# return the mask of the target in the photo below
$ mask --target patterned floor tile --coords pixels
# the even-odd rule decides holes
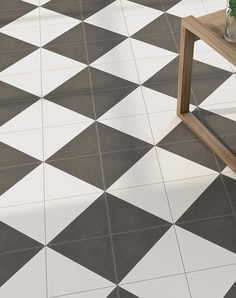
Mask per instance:
[[[57,0],[52,0],[41,6],[47,9],[52,10],[58,13],[74,18],[81,20],[82,18],[81,11],[81,7],[79,2],[72,0],[70,0],[66,2],[60,2]]]

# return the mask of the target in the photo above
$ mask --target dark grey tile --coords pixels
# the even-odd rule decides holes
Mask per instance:
[[[231,203],[234,209],[235,214],[236,212],[236,180],[231,178],[227,176],[222,175],[223,180],[227,191],[228,196],[229,196]]]
[[[47,95],[44,97],[47,99],[64,107],[94,119],[94,112],[92,96],[91,89],[89,73],[88,68],[86,68],[71,78]]]
[[[166,16],[172,32],[180,32],[181,30],[181,22],[182,18],[172,14],[166,13]],[[168,6],[169,6],[171,1],[161,0],[163,1],[163,5],[167,7]],[[175,2],[180,2],[180,0],[175,1]],[[173,0],[172,1],[173,2],[174,2]],[[167,3],[168,2],[170,3]]]
[[[116,283],[116,279],[114,267],[112,249],[111,242],[111,238],[107,236],[108,237],[102,237],[95,239],[86,240],[55,245],[49,247],[54,250],[72,260],[105,278],[115,283]]]
[[[104,189],[102,174],[101,164],[99,155],[93,155],[93,156],[68,159],[63,160],[47,161],[47,163],[63,171],[80,179],[101,189]]]
[[[213,153],[203,142],[199,140],[194,140],[196,141],[190,141],[181,143],[169,144],[158,144],[158,148],[159,147],[166,150],[183,157],[197,163],[201,165],[209,168],[215,171],[219,171],[217,162]]]
[[[4,143],[0,142],[0,156],[3,157],[4,155],[4,158],[1,158],[0,161],[0,168],[4,168],[19,165],[35,164],[39,164],[41,162],[36,159],[14,148],[9,146]]]
[[[111,228],[112,233],[119,233],[149,228],[154,227],[169,226],[169,223],[162,219],[137,207],[122,200],[110,194],[107,194],[108,209]]]
[[[102,195],[95,201],[75,219],[58,235],[50,242],[50,245],[53,245],[68,242],[73,242],[77,240],[81,240],[95,237],[100,236],[105,236],[109,235],[109,227],[107,210],[106,203],[105,195]]]
[[[224,297],[225,298],[232,298],[236,297],[236,281],[231,288],[229,290]]]
[[[8,104],[22,102],[33,101],[31,100],[35,101],[39,99],[40,98],[36,96],[13,86],[4,82],[1,82],[0,80],[0,91],[1,89],[0,96],[0,104]]]
[[[236,253],[236,220],[234,214],[229,216],[221,217],[212,219],[192,222],[179,224],[178,225],[187,230],[195,234],[216,244],[235,253]]]
[[[233,213],[229,199],[226,192],[222,177],[219,175],[203,193],[199,197],[178,220],[176,224],[180,224],[185,222],[196,221],[202,219],[206,219],[215,217],[220,216],[229,215]]]
[[[1,103],[0,101],[0,126],[4,124],[23,111],[31,105],[37,101],[37,99],[33,99],[31,100],[23,101],[7,103]]]
[[[131,293],[120,287],[116,287],[106,298],[138,298],[137,296]]]
[[[6,0],[1,0],[0,5],[0,11],[9,10],[26,9],[32,8],[30,9],[32,9],[36,7],[36,6],[27,2],[19,0],[10,0],[12,1]],[[7,11],[4,12],[7,14]]]
[[[111,40],[116,39],[121,41],[118,42],[122,42],[123,39],[124,41],[127,37],[117,33],[102,28],[85,22],[84,24],[85,38],[87,43],[90,42],[100,41]]]
[[[31,249],[10,253],[0,254],[0,265],[1,263],[0,270],[0,287],[2,286],[16,273],[28,262],[39,252],[41,248],[33,248],[35,249]]]
[[[0,245],[0,255],[7,252],[11,252],[32,248],[42,248],[43,246],[42,244],[38,242],[26,235],[0,221],[0,236],[1,240]]]
[[[107,0],[87,1],[83,1],[83,0],[81,1],[82,11],[82,15],[84,20],[96,13],[110,4],[116,0]]]
[[[0,169],[0,195],[1,195],[13,186],[19,181],[22,179],[38,166],[39,163],[33,163],[35,164],[27,165],[23,165],[15,167],[4,168]]]
[[[116,269],[119,282],[125,277],[144,256],[160,239],[167,231],[169,227],[160,228],[142,231],[127,233],[114,236],[113,237],[114,255],[115,253]]]
[[[26,4],[28,5],[24,8],[18,9],[0,10],[0,28],[1,28],[14,21],[19,18],[28,13],[37,7],[33,5],[32,5],[28,3]],[[25,2],[21,1],[17,1],[19,4],[19,2],[24,3],[27,3]],[[11,3],[11,1],[7,1],[10,3]]]
[[[64,146],[47,160],[48,161],[77,157],[86,155],[90,155],[99,154],[99,150],[97,134],[96,124],[94,123],[87,128],[77,136]]]
[[[162,0],[129,0],[132,2],[146,6],[162,11],[164,11],[164,5],[162,4]]]
[[[167,10],[171,8],[180,2],[182,0],[162,0],[162,2],[164,6],[165,10]]]
[[[31,53],[37,49],[37,47],[33,45],[7,35],[2,33],[0,33],[0,71],[4,70],[5,69],[19,60],[20,60]]]
[[[150,147],[144,147],[144,148],[136,150],[127,151],[123,151],[112,153],[107,153],[102,155],[102,161],[104,173],[105,183],[106,190],[108,188],[130,168],[140,159],[150,150]]]
[[[43,5],[43,7],[51,10],[64,15],[77,19],[81,20],[82,19],[82,15],[80,3],[79,1],[71,0],[64,1],[60,0],[52,0]]]
[[[96,115],[96,119],[100,118],[103,114],[109,110],[136,89],[136,85],[133,85],[127,88],[124,84],[124,87],[118,88],[95,91],[93,93],[94,102]],[[102,74],[106,79],[107,81],[107,76],[106,74]]]
[[[144,147],[149,149],[152,147],[150,144],[143,141],[132,136],[115,129],[111,127],[98,122],[97,123],[98,131],[100,144],[100,148],[102,153],[108,152],[119,151],[136,149]]]

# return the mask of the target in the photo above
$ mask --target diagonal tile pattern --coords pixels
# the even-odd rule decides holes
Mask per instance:
[[[181,16],[192,15],[198,16],[224,7],[224,3],[206,0],[130,0],[1,0],[0,7],[0,240],[0,297],[49,298],[56,297],[67,298],[180,298],[235,298],[236,280],[236,177],[176,116],[179,49]],[[201,42],[196,42],[196,51],[194,57],[191,108],[197,116],[232,152],[236,151],[235,74],[230,64]]]

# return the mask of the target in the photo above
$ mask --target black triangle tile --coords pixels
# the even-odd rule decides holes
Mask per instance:
[[[104,189],[104,185],[102,175],[101,163],[99,155],[91,155],[93,156],[75,158],[62,160],[48,161],[46,162],[49,164],[73,176],[101,189]]]
[[[199,105],[201,103],[226,80],[232,75],[232,73],[198,61],[193,60],[193,66],[192,87],[194,94],[195,98],[191,97],[191,103],[196,105],[195,99]],[[150,88],[168,95],[177,98],[178,77],[178,73],[179,57],[173,59],[170,63],[163,68],[152,77],[146,81],[143,85]]]
[[[24,250],[32,248],[42,248],[43,246],[42,244],[38,242],[26,235],[20,232],[6,224],[0,221],[0,235],[1,239],[0,248],[0,255],[7,252],[13,252],[19,250]]]
[[[107,194],[108,206],[111,229],[112,233],[117,233],[130,231],[134,230],[145,229],[151,227],[169,226],[169,223],[164,220],[145,211],[137,207],[118,198],[110,194]]]
[[[223,298],[235,298],[236,296],[236,282],[235,282],[230,289]]]
[[[90,1],[82,0],[81,3],[82,9],[82,13],[83,19],[86,19],[96,13],[110,4],[115,1],[116,0],[114,0]]]
[[[177,224],[181,227],[203,238],[235,253],[236,253],[236,220],[234,215],[229,215],[229,216],[214,218],[206,220],[192,222]]]
[[[44,8],[49,9],[56,12],[73,18],[81,20],[82,18],[81,10],[81,6],[79,1],[69,0],[65,1],[57,0],[52,0],[43,5]]]
[[[168,10],[180,2],[182,1],[180,0],[163,0],[165,1],[162,0],[165,10]]]
[[[134,38],[142,41],[173,52],[177,53],[178,51],[175,40],[174,40],[172,31],[172,27],[176,29],[173,31],[177,31],[177,28],[179,28],[181,20],[182,19],[176,16],[164,13],[159,17],[143,28],[132,36]]]
[[[130,2],[133,2],[141,5],[148,6],[148,7],[162,11],[164,11],[164,5],[162,4],[162,0],[130,0]]]
[[[156,145],[159,147],[187,159],[197,163],[201,165],[216,171],[222,170],[225,166],[224,164],[220,163],[219,159],[215,157],[213,153],[203,142],[199,140],[194,140],[196,141],[188,141],[180,143],[160,144]],[[219,166],[221,167],[219,170]]]
[[[231,203],[235,211],[236,211],[236,180],[227,176],[223,175],[222,176],[223,180],[227,191],[227,193],[231,201]]]
[[[102,155],[102,161],[104,173],[105,185],[106,189],[108,188],[118,179],[124,174],[137,162],[150,150],[150,147],[145,147],[141,149],[127,151],[123,151],[111,153],[107,153]]]
[[[98,140],[97,135],[96,124],[94,123],[87,128],[82,132],[63,147],[48,159],[47,161],[77,157],[85,155],[89,155],[98,154],[99,152]]]
[[[84,36],[84,32],[82,22],[71,29],[67,31],[44,46],[45,49],[52,51],[56,53],[70,58],[85,64],[87,64],[88,59],[87,58],[85,40]]]
[[[50,248],[54,250],[72,260],[105,278],[112,282],[116,283],[116,279],[114,267],[112,250],[111,241],[111,237],[99,237],[101,238],[80,241],[50,246]]]
[[[38,6],[19,0],[15,0],[9,1],[7,2],[11,4],[6,4],[6,1],[4,0],[3,5],[4,5],[4,9],[0,9],[0,28],[4,27],[5,26],[19,18],[30,12]],[[20,7],[18,8],[16,10],[16,7]],[[2,0],[1,3],[2,5]]]
[[[22,166],[4,168],[0,169],[0,195],[4,194],[4,193],[12,187],[18,182],[22,179],[37,167],[39,163],[33,163],[35,164],[27,165],[20,165]]]
[[[86,68],[68,80],[50,93],[45,96],[46,99],[78,113],[94,119],[94,113],[93,102],[92,98],[90,81],[88,68]]]
[[[31,249],[10,253],[0,254],[1,273],[0,276],[0,287],[2,286],[16,273],[27,263],[42,249],[40,248],[33,248],[35,249]]]
[[[219,175],[200,196],[178,220],[177,224],[185,222],[195,221],[197,220],[210,218],[232,214],[233,211],[231,207],[229,199],[226,192],[222,177]]]
[[[138,298],[137,296],[131,293],[120,287],[118,287],[114,289],[106,298]]]
[[[116,265],[116,269],[119,282],[125,277],[144,256],[160,239],[167,231],[171,225],[168,228],[168,226],[160,228],[148,230],[122,234],[113,236],[113,242],[114,250]]]
[[[95,201],[85,210],[74,220],[60,233],[50,242],[49,246],[61,243],[68,242],[72,242],[78,240],[86,239],[99,236],[105,236],[109,234],[109,227],[105,195],[102,195]]]
[[[101,123],[97,122],[97,126],[98,130],[100,145],[100,149],[102,153],[118,151],[137,149],[140,148],[145,147],[151,149],[152,145],[148,143],[137,138],[122,132],[109,126],[105,125]]]
[[[0,60],[0,71],[4,70],[5,69],[19,60],[20,60],[31,53],[37,49],[37,47],[33,45],[7,35],[2,33],[0,33],[0,53],[1,51]]]

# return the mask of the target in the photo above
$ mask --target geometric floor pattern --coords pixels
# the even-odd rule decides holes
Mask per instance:
[[[176,115],[179,46],[181,17],[189,15],[199,16],[224,8],[224,1],[198,0],[190,2],[185,0],[16,0],[1,0],[0,27],[0,239],[0,298],[51,298],[56,297],[67,298],[236,298],[236,175],[205,146],[181,121]],[[235,94],[236,74],[233,66],[202,42],[198,41],[195,47],[191,96],[191,110],[235,155],[236,149],[236,101]]]

